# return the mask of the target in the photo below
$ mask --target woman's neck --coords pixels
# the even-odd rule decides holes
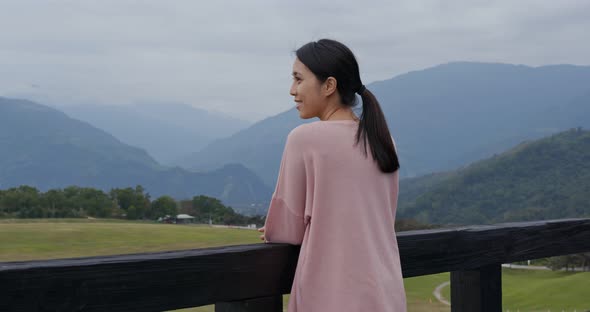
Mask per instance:
[[[358,116],[357,118],[352,110],[353,109],[342,107],[337,107],[335,108],[330,110],[326,110],[323,115],[323,116],[318,117],[321,118],[319,119],[324,121],[329,120],[358,120]]]

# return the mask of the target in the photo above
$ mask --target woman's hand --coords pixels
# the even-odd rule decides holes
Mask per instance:
[[[265,232],[265,228],[263,225],[263,227],[258,229],[259,232],[264,233]],[[267,242],[265,238],[265,235],[263,234],[261,236],[260,234],[260,239],[264,241],[265,242]]]

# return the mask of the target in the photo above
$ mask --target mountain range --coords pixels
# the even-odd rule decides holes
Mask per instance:
[[[181,199],[199,195],[208,195],[222,200],[224,204],[241,206],[262,205],[269,200],[272,190],[268,187],[252,172],[240,164],[226,164],[222,167],[206,172],[192,172],[176,167],[172,168],[161,165],[150,156],[145,150],[125,144],[110,134],[81,121],[71,118],[62,112],[52,108],[29,101],[4,98],[0,98],[0,190],[21,185],[29,185],[44,190],[55,188],[61,188],[71,185],[96,187],[106,190],[111,188],[141,185],[153,196],[168,195]]]
[[[535,140],[527,140],[504,152],[470,164],[460,169],[401,180],[398,207],[398,218],[408,218],[427,223],[462,225],[467,224],[488,224],[504,222],[583,217],[590,217],[590,131],[579,128],[574,128]]]
[[[397,147],[401,165],[400,174],[401,178],[412,177],[456,168],[505,150],[525,140],[539,138],[573,127],[590,127],[590,66],[556,65],[536,67],[506,64],[457,62],[438,66],[397,76],[391,79],[372,83],[366,87],[378,97]],[[197,152],[184,158],[178,165],[194,170],[208,170],[219,167],[227,163],[241,163],[256,173],[271,187],[275,184],[286,134],[297,125],[314,120],[301,120],[296,110],[292,109],[263,120],[226,138],[216,140]]]
[[[222,114],[212,112],[180,103],[169,103],[143,102],[129,105],[105,105],[93,104],[64,106],[59,108],[69,116],[86,122],[113,135],[124,143],[144,149],[161,164],[174,165],[180,159],[199,150],[214,140],[228,136],[251,125],[251,122],[245,121]]]

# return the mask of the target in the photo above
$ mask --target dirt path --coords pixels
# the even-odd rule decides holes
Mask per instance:
[[[433,292],[433,294],[438,301],[444,304],[449,306],[451,305],[449,301],[448,301],[442,296],[441,291],[443,288],[451,284],[450,283],[448,280],[447,282],[443,282],[443,283],[437,286]]]

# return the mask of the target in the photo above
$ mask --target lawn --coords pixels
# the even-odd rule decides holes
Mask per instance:
[[[15,261],[62,258],[162,251],[211,247],[216,246],[260,243],[256,230],[213,228],[206,226],[184,226],[138,222],[124,222],[113,220],[106,222],[94,220],[85,220],[59,219],[61,220],[24,222],[20,220],[13,222],[5,220],[0,222],[0,261]]]
[[[502,277],[503,281],[503,306],[504,310],[517,311],[590,311],[590,272],[539,271],[529,270],[519,270],[504,268]]]

